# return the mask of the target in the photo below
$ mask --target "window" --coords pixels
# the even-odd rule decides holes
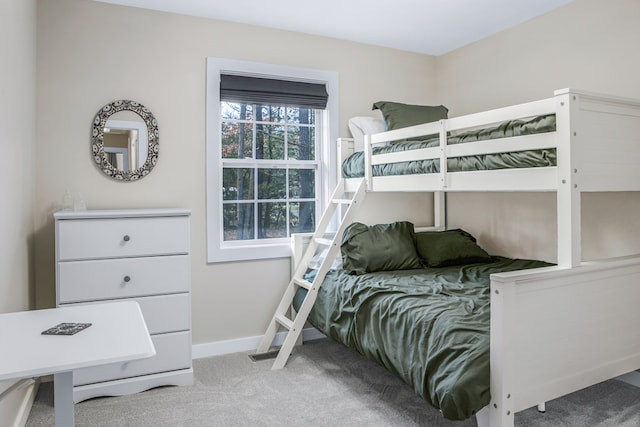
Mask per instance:
[[[292,233],[313,231],[325,205],[325,197],[335,184],[335,144],[329,144],[336,139],[337,107],[337,73],[210,58],[207,62],[207,237],[209,262],[285,257],[290,255],[289,237]]]
[[[316,174],[320,169],[316,153],[316,110],[282,105],[247,104],[221,101],[221,128],[223,243],[241,240],[274,239],[288,237],[293,232],[309,232],[315,229],[315,213]]]

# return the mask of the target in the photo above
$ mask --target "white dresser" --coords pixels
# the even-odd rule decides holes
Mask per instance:
[[[74,374],[74,401],[78,402],[92,397],[130,394],[164,385],[189,385],[193,383],[191,348],[191,323],[189,229],[190,211],[185,209],[137,209],[125,210],[60,211],[55,213],[56,297],[58,306],[88,304],[108,300],[133,300],[139,303],[157,353],[154,357],[137,361],[76,370]]]

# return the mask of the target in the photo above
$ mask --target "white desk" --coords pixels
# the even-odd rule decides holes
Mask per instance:
[[[41,376],[54,374],[55,414],[56,427],[74,426],[73,381],[73,369],[146,358],[156,354],[138,303],[131,301],[125,301],[11,313],[0,314],[0,381]],[[41,332],[62,322],[92,323],[93,325],[73,335],[42,335]]]

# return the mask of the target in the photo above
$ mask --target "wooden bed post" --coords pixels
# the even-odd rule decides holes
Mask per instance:
[[[578,118],[579,100],[578,96],[567,91],[556,91],[557,109],[557,168],[558,172],[557,207],[557,223],[558,243],[557,264],[562,267],[576,267],[582,262],[581,245],[581,191],[579,183],[580,168],[572,148],[579,144],[578,138],[580,138]]]
[[[491,399],[488,410],[489,427],[514,427],[515,401],[512,394],[516,391],[509,389],[514,383],[514,371],[515,367],[514,354],[514,349],[509,340],[514,334],[515,326],[515,304],[512,304],[516,290],[512,283],[497,283],[492,280],[491,287],[490,348],[490,381]]]
[[[338,138],[337,141],[338,146],[337,149],[338,153],[336,167],[338,181],[342,174],[342,163],[344,159],[345,159],[354,152],[354,138]]]
[[[438,121],[439,129],[439,137],[440,145],[439,143],[440,153],[439,165],[440,169],[440,185],[444,190],[448,185],[447,179],[448,165],[448,160],[447,145],[448,141],[447,136],[447,120],[442,119]]]
[[[446,196],[446,192],[434,192],[434,227],[439,228],[446,228],[447,224],[447,217]]]
[[[440,184],[443,189],[446,189],[447,185],[446,177],[447,169],[447,160],[446,151],[447,137],[446,120],[439,120],[438,125],[439,123],[440,157]],[[447,224],[447,208],[446,203],[447,197],[445,191],[434,192],[434,227],[446,229]]]
[[[373,183],[372,176],[373,176],[372,169],[372,148],[371,135],[365,133],[364,138],[364,175],[366,187],[368,191],[372,190]]]

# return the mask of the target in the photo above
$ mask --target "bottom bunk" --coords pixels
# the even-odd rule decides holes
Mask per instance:
[[[415,232],[409,222],[371,226],[355,223],[347,228],[342,239],[343,266],[327,273],[308,318],[309,322],[329,337],[379,363],[401,378],[448,419],[465,419],[480,413],[491,426],[513,425],[514,413],[640,367],[640,336],[635,327],[640,317],[634,309],[640,301],[640,261],[637,257],[589,263],[573,268],[561,268],[542,261],[503,258],[490,256],[477,245],[474,238],[462,230]],[[305,289],[299,289],[293,305],[296,309],[304,298]],[[315,271],[310,269],[307,277],[311,282]]]
[[[329,272],[320,288],[308,321],[324,334],[382,365],[412,386],[415,392],[440,411],[446,419],[463,420],[473,416],[490,402],[489,348],[490,300],[490,274],[495,273],[549,266],[550,264],[540,261],[491,257],[475,243],[475,239],[463,230],[414,233],[412,224],[405,222],[369,227],[356,223],[345,230],[343,267]],[[294,300],[294,308],[300,306],[307,290],[301,289]],[[311,270],[306,279],[312,281],[316,270]]]

